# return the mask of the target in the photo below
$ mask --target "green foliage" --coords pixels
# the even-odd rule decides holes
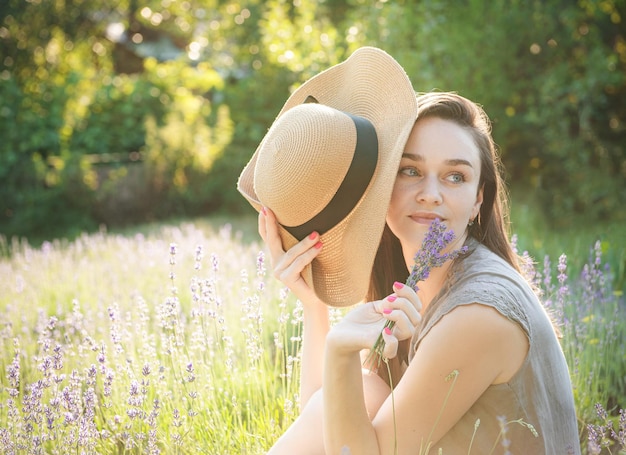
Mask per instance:
[[[61,153],[62,146],[61,133],[63,115],[58,111],[66,102],[65,90],[49,81],[41,81],[34,93],[25,92],[8,72],[4,72],[0,86],[1,112],[0,134],[3,139],[0,148],[0,224],[0,231],[7,235],[23,233],[23,228],[32,235],[52,234],[61,236],[69,226],[78,230],[92,227],[85,202],[81,196],[82,188],[75,168],[61,159],[52,159]]]
[[[5,235],[62,235],[68,227],[89,228],[100,222],[113,225],[139,221],[166,214],[198,212],[197,207],[211,197],[203,189],[199,174],[206,173],[231,137],[227,108],[221,107],[213,114],[207,94],[220,89],[223,80],[207,63],[192,66],[186,61],[161,63],[148,59],[143,62],[144,70],[137,74],[115,74],[113,45],[99,35],[84,37],[85,31],[98,33],[97,26],[83,16],[81,25],[68,25],[63,21],[54,22],[65,10],[75,12],[73,6],[47,5],[38,9],[33,4],[21,9],[13,5],[13,14],[24,19],[34,17],[33,23],[47,30],[31,38],[18,28],[16,17],[7,14],[0,30],[3,45],[13,42],[28,52],[6,57],[3,62],[0,113],[7,121],[2,126],[7,132],[0,157],[3,186],[0,228]],[[179,25],[194,15],[182,8]],[[218,131],[212,131],[209,125],[211,115],[216,116]],[[94,11],[103,7],[95,2],[85,7]],[[193,190],[188,183],[191,176],[199,183]],[[156,150],[146,150],[146,143],[154,145]],[[149,16],[143,8],[138,17]],[[113,13],[104,9],[102,15]]]
[[[404,66],[418,91],[453,90],[481,103],[494,122],[494,133],[511,181],[535,194],[551,227],[566,227],[581,220],[626,220],[626,154],[626,107],[626,5],[623,0],[538,1],[500,0],[472,0],[453,4],[441,0],[405,1],[325,0],[284,1],[190,0],[185,2],[133,1],[76,0],[69,2],[6,0],[0,9],[0,233],[25,235],[48,232],[51,220],[58,219],[61,200],[65,222],[87,227],[102,223],[114,225],[174,215],[193,215],[218,211],[234,213],[250,209],[234,189],[237,177],[291,91],[308,78],[347,57],[357,47],[369,44],[388,50]],[[165,62],[136,56],[142,43],[164,36],[182,51],[179,59]],[[111,24],[125,28],[127,45],[106,38]]]
[[[144,147],[145,162],[155,194],[161,198],[155,210],[157,215],[166,216],[173,213],[182,215],[201,213],[212,198],[211,183],[211,171],[216,161],[222,157],[225,147],[232,141],[233,127],[228,106],[222,105],[215,109],[203,95],[210,89],[218,88],[222,83],[221,78],[209,66],[201,64],[194,68],[189,68],[184,65],[174,63],[154,65],[150,70],[158,74],[161,80],[184,80],[189,82],[183,87],[179,87],[172,93],[170,104],[172,110],[161,127],[153,121],[148,122],[148,133]],[[218,178],[219,184],[224,185],[223,181]]]
[[[296,74],[303,79],[308,79],[323,70],[339,62],[345,53],[344,45],[338,30],[331,21],[327,10],[322,3],[312,0],[303,0],[295,3],[284,0],[272,0],[265,3],[264,13],[259,23],[262,33],[264,47],[269,50],[268,57],[272,62],[283,67]]]
[[[155,118],[161,124],[167,108],[161,96],[167,97],[167,87],[163,84],[155,83],[144,77],[133,75],[116,75],[112,77],[107,75],[92,82],[94,89],[91,100],[84,106],[83,113],[74,120],[74,127],[67,145],[68,149],[74,153],[80,152],[92,154],[117,153],[128,153],[139,150],[145,144],[146,126],[147,117]]]
[[[623,23],[626,18],[626,6],[623,1],[580,1],[521,2],[500,0],[491,2],[471,1],[457,4],[452,8],[439,1],[426,1],[414,6],[401,2],[371,4],[358,2],[351,11],[354,25],[367,43],[380,45],[396,56],[406,69],[418,91],[453,90],[481,103],[494,122],[494,135],[500,146],[511,179],[525,184],[540,195],[540,202],[553,225],[564,226],[583,215],[594,220],[625,219],[626,188],[623,184],[626,174],[624,148],[626,129],[624,125],[626,98],[626,50]]]
[[[593,223],[579,225],[574,230],[554,229],[550,227],[549,222],[543,214],[540,205],[537,201],[537,195],[529,194],[524,186],[511,188],[511,197],[514,202],[511,208],[511,227],[512,233],[518,236],[518,246],[521,251],[526,251],[540,263],[544,257],[558,258],[563,252],[567,251],[569,255],[568,266],[570,276],[578,276],[581,272],[589,253],[589,246],[597,241],[601,241],[603,259],[610,267],[613,273],[614,288],[626,293],[626,233],[622,221],[616,220],[603,222],[601,226]]]

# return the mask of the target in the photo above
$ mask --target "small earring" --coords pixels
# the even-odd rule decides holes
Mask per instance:
[[[473,219],[469,221],[468,226],[471,227],[474,225],[474,219]]]

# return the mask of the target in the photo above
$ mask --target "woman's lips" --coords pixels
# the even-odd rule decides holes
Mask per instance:
[[[410,218],[418,224],[429,225],[436,219],[438,218],[439,220],[443,222],[445,220],[441,216],[437,214],[427,213],[417,213],[410,216]]]

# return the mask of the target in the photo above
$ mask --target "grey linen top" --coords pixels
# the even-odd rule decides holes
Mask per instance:
[[[437,453],[441,447],[443,455],[467,454],[471,443],[471,454],[503,453],[508,442],[509,453],[540,455],[580,454],[580,447],[574,401],[568,367],[550,318],[526,280],[507,263],[480,243],[471,238],[466,242],[470,251],[452,265],[447,285],[433,300],[425,312],[423,320],[411,342],[410,360],[421,341],[441,318],[459,306],[477,303],[492,307],[510,320],[518,324],[529,338],[529,352],[522,366],[509,382],[490,386],[442,439],[435,444],[429,453]],[[501,434],[502,422],[512,422],[519,419],[533,427],[537,436],[526,426],[519,423],[504,424],[505,433]],[[480,422],[476,429],[477,418]]]

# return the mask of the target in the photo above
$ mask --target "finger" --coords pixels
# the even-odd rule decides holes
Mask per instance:
[[[314,245],[300,253],[301,248],[296,245],[286,252],[277,263],[274,269],[274,275],[281,281],[286,283],[301,280],[301,274],[305,267],[311,263],[320,252],[320,247]],[[297,255],[295,250],[299,250]]]
[[[266,241],[267,230],[266,227],[266,216],[264,212],[266,208],[263,208],[260,212],[259,210],[258,219],[258,230],[260,237],[264,240],[262,241]]]
[[[265,219],[265,240],[270,251],[270,255],[277,261],[284,257],[283,261],[289,265],[297,260],[300,264],[300,268],[304,268],[318,253],[322,245],[319,241],[319,233],[313,232],[295,245],[285,251],[279,231],[279,224],[275,216],[271,210],[266,207],[262,212]],[[300,258],[301,255],[305,255],[308,257]]]
[[[308,264],[318,253],[318,251],[322,246],[318,232],[313,232],[285,252],[287,262],[291,262],[298,260],[302,256],[308,255],[307,253],[312,255],[306,263]]]
[[[394,335],[400,340],[411,338],[414,334],[416,330],[416,327],[407,316],[404,312],[400,310],[396,310],[386,309],[383,313],[384,317],[388,320],[394,322]]]
[[[262,236],[268,247],[271,256],[274,261],[277,261],[285,252],[282,245],[282,240],[279,233],[278,227],[278,223],[272,211],[264,206],[259,215],[259,220],[260,224],[264,220],[264,226],[260,228],[260,232],[264,232],[265,236]]]
[[[416,291],[410,287],[400,282],[395,281],[393,285],[393,289],[396,294],[400,297],[408,299],[415,307],[417,311],[421,313],[422,309],[422,305],[421,301],[418,296]]]
[[[391,312],[388,310],[397,310],[393,316],[387,318],[393,320],[400,319],[402,313],[406,318],[408,324],[414,328],[418,326],[421,322],[422,318],[421,314],[417,311],[414,304],[408,299],[404,298],[400,298],[395,294],[391,294],[378,303],[377,310],[387,316]]]
[[[416,292],[411,287],[399,282],[394,282],[393,289],[397,297],[404,298],[410,303],[414,310],[414,312],[407,311],[407,314],[413,315],[417,314],[421,315],[423,307],[421,301],[418,296]],[[419,321],[413,321],[416,323]]]
[[[393,334],[393,329],[385,328],[382,333],[383,338],[385,345],[383,351],[383,357],[387,359],[392,359],[397,355],[398,345],[398,340]]]
[[[273,269],[273,275],[297,294],[301,294],[307,292],[308,288],[301,275],[303,271],[315,258],[319,253],[322,245],[319,239],[319,234],[315,232],[285,251],[279,231],[279,224],[273,212],[269,208],[265,207],[259,214],[259,231],[262,234],[270,252],[270,259]]]

